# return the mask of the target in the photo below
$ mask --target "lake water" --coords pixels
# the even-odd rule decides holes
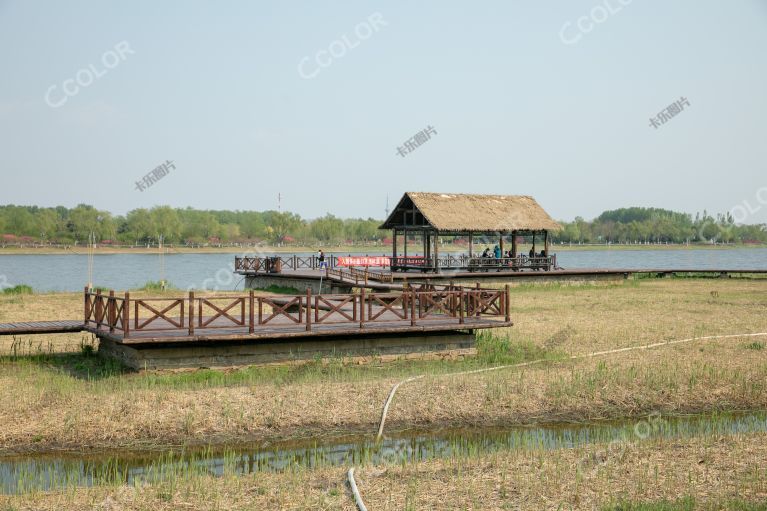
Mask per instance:
[[[767,269],[767,248],[745,249],[684,249],[662,250],[589,250],[557,252],[558,265],[566,269],[611,268],[616,269]],[[87,282],[87,255],[68,255],[0,255],[0,287],[28,284],[38,291],[80,291]],[[242,277],[233,273],[234,254],[207,254],[166,254],[165,259],[165,278],[177,288],[219,290],[242,289]],[[119,290],[134,289],[142,286],[148,281],[160,281],[160,262],[157,254],[110,254],[94,256],[94,285]]]

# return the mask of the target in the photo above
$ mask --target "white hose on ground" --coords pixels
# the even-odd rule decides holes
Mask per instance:
[[[732,334],[695,337],[684,339],[658,342],[650,344],[595,352],[579,355],[570,356],[565,360],[572,360],[612,354],[623,352],[647,349],[652,348],[696,341],[733,338],[767,336],[767,332],[761,333]],[[447,373],[434,376],[453,376],[479,373],[502,369],[523,367],[541,363],[550,359],[539,359],[531,361],[515,364],[505,365],[453,373]],[[425,377],[427,375],[421,375],[408,378],[394,385],[390,392],[383,409],[376,440],[380,440],[383,434],[383,429],[390,404],[398,388],[401,384]]]
[[[348,470],[347,475],[349,484],[359,511],[368,511],[362,499],[357,487],[354,477],[354,466]]]
[[[381,438],[385,421],[389,406],[398,387],[403,384],[412,381],[425,377],[425,375],[420,375],[411,377],[399,382],[393,386],[388,396],[383,408],[379,427],[378,432],[376,439],[378,440]]]

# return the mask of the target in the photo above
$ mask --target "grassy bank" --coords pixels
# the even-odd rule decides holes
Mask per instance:
[[[339,359],[297,366],[257,367],[221,371],[203,370],[180,373],[132,373],[92,355],[91,340],[78,334],[0,340],[0,386],[0,444],[3,453],[117,447],[149,447],[233,440],[262,440],[337,432],[372,432],[378,424],[381,407],[392,385],[406,376],[427,373],[428,377],[402,386],[389,412],[387,428],[451,425],[481,425],[565,421],[632,416],[655,410],[668,414],[723,410],[767,408],[767,339],[745,338],[714,340],[573,360],[565,357],[695,336],[767,331],[767,297],[763,281],[640,280],[614,285],[514,288],[512,305],[515,327],[483,337],[477,358],[461,360],[402,361],[362,365]],[[78,317],[81,297],[74,294],[0,296],[0,321],[29,319],[42,311],[52,319]],[[549,361],[529,367],[454,377],[447,373],[542,358]]]

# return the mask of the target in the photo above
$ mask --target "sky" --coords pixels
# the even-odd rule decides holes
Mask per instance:
[[[392,208],[404,191],[464,192],[532,195],[555,219],[593,218],[605,210],[631,206],[659,207],[687,212],[733,212],[742,223],[767,223],[767,0],[654,0],[448,1],[220,1],[0,1],[0,203],[51,206],[87,203],[120,215],[134,208],[164,205],[205,209],[290,210],[310,219],[329,213],[344,217],[383,217],[388,197]],[[166,174],[150,184],[143,180],[167,161]]]

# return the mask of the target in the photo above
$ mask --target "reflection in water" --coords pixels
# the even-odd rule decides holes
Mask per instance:
[[[326,438],[261,446],[248,445],[220,446],[172,453],[142,453],[118,452],[98,457],[44,456],[0,459],[0,493],[21,493],[38,490],[97,484],[164,480],[201,474],[247,474],[319,467],[412,462],[430,459],[480,455],[497,451],[520,450],[548,450],[577,447],[595,443],[606,443],[617,439],[635,443],[650,438],[677,438],[767,431],[767,412],[744,414],[725,414],[676,418],[653,418],[651,422],[634,420],[617,423],[474,429],[451,429],[431,432],[409,431],[398,433],[378,444],[370,437]]]

